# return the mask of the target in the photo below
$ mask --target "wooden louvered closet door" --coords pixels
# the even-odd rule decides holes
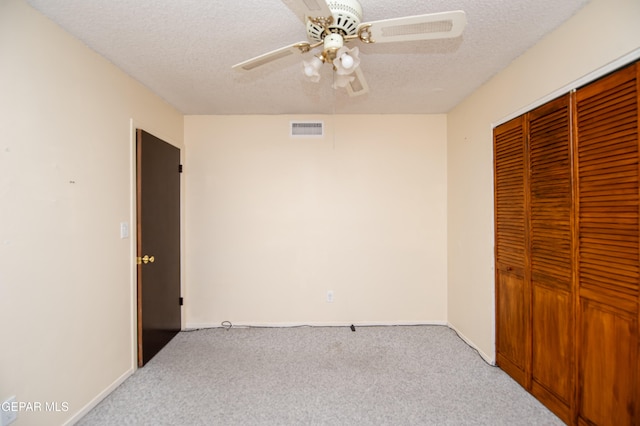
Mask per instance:
[[[640,425],[640,390],[638,324],[640,250],[639,243],[639,213],[638,66],[633,65],[578,90],[576,94],[576,121],[577,155],[575,160],[578,179],[578,279],[579,299],[578,322],[578,418],[591,424],[606,425]]]
[[[640,90],[640,63],[635,63],[495,128],[494,133],[496,277],[496,363],[569,425],[640,425],[640,142],[639,138]]]
[[[527,233],[526,208],[527,202],[526,198],[527,188],[525,129],[523,117],[519,117],[496,128],[494,134],[495,238],[496,276],[496,334],[497,364],[522,385],[526,387],[527,376],[526,372],[529,361],[529,298],[527,256],[527,241],[524,237]]]
[[[574,318],[572,280],[572,177],[571,154],[570,96],[567,95],[548,103],[527,114],[529,133],[530,209],[531,325],[532,350],[531,371],[531,392],[541,400],[567,423],[571,417],[573,380]]]

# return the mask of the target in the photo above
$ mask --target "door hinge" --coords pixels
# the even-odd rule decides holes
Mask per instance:
[[[180,297],[179,300],[179,305],[182,306],[183,306],[184,299],[182,298],[184,297]]]
[[[179,173],[182,173],[183,171],[183,165],[181,164],[179,164],[179,168],[178,169]]]

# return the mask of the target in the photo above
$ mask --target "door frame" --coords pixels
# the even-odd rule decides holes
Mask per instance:
[[[135,119],[131,118],[129,128],[130,141],[129,146],[129,172],[130,180],[129,184],[130,194],[129,201],[130,209],[128,221],[129,225],[129,257],[130,275],[129,280],[130,296],[129,301],[130,307],[129,311],[130,319],[130,340],[131,350],[130,363],[131,371],[138,370],[138,338],[137,283],[137,265],[135,261],[137,254],[137,164],[136,129],[141,129],[159,138],[180,150],[180,163],[183,164],[184,158],[184,147],[168,137],[159,129]],[[184,289],[184,219],[184,179],[180,179],[180,186],[180,270],[180,291],[183,298],[185,294]],[[185,310],[181,308],[181,323],[184,328],[185,320]]]

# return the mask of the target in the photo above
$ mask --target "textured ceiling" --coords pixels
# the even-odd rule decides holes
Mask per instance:
[[[344,89],[331,89],[332,69],[325,64],[320,83],[309,83],[302,73],[302,56],[292,56],[246,74],[232,69],[232,65],[261,54],[306,39],[305,26],[281,0],[108,0],[27,0],[31,5],[185,114],[269,114],[358,113],[366,114],[445,113],[586,4],[589,0],[407,0],[401,2],[385,0],[361,0],[364,22],[412,15],[463,9],[467,15],[467,25],[462,36],[455,39],[371,45],[358,44],[361,50],[361,67],[371,90],[367,95],[351,98]]]

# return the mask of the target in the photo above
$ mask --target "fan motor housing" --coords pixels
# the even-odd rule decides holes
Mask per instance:
[[[360,4],[357,0],[328,0],[327,4],[333,15],[333,21],[328,27],[329,31],[343,36],[355,34],[358,26],[362,21],[362,8]],[[313,41],[322,41],[326,35],[322,26],[309,20],[307,22],[307,30],[308,38]]]

